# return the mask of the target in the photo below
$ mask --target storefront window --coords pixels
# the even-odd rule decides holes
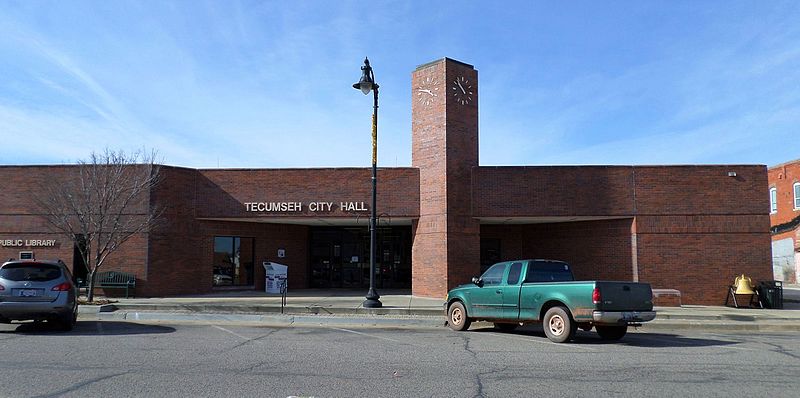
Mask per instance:
[[[230,237],[214,237],[214,259],[212,280],[214,286],[251,286],[254,282],[253,274],[254,262],[254,238]]]

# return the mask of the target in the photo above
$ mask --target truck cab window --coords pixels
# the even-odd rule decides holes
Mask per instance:
[[[525,279],[525,283],[548,282],[554,282],[573,281],[574,279],[567,263],[551,261],[537,261],[530,264],[528,272]]]
[[[507,281],[507,285],[515,285],[519,282],[521,274],[523,264],[520,262],[516,262],[511,265]]]

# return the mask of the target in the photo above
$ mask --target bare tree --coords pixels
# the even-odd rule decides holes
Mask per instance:
[[[43,216],[52,227],[76,244],[87,267],[88,301],[94,301],[95,276],[110,254],[117,250],[122,244],[137,234],[148,232],[156,223],[163,210],[152,207],[149,200],[151,191],[159,181],[159,166],[154,161],[156,152],[146,153],[140,150],[131,154],[107,149],[102,153],[92,153],[89,159],[78,161],[75,173],[66,176],[52,176],[43,184],[43,194],[38,200]]]

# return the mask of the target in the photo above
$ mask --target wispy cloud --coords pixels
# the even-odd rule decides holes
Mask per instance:
[[[783,14],[768,13],[769,17],[758,23],[740,22],[736,20],[716,20],[696,31],[691,39],[677,36],[668,45],[641,56],[637,63],[620,70],[588,70],[566,79],[563,84],[552,87],[517,87],[510,90],[514,96],[511,107],[496,105],[483,120],[484,134],[492,134],[494,138],[488,145],[501,163],[522,164],[650,164],[750,162],[772,164],[787,158],[797,158],[797,147],[775,144],[796,142],[800,103],[800,92],[790,87],[800,87],[800,27],[786,22],[800,11],[796,7],[793,13]],[[504,140],[510,135],[514,143],[527,133],[530,138],[521,141],[536,144],[526,147],[527,159],[520,157],[509,162],[501,157]],[[515,87],[501,77],[496,85]],[[510,152],[519,152],[519,143]],[[492,140],[484,136],[482,142]]]
[[[83,157],[93,149],[153,147],[168,163],[196,167],[280,167],[365,166],[369,164],[371,99],[351,90],[364,55],[370,56],[381,86],[379,164],[411,164],[410,73],[418,65],[446,55],[475,65],[480,72],[481,164],[689,163],[773,163],[800,156],[788,145],[768,149],[764,141],[784,142],[797,136],[800,71],[800,7],[789,4],[732,8],[711,3],[696,5],[636,5],[621,13],[611,7],[561,5],[535,6],[522,2],[501,9],[468,2],[459,8],[461,17],[455,20],[446,3],[383,2],[369,5],[358,2],[258,2],[146,3],[121,1],[110,3],[17,3],[0,9],[0,135],[4,141],[25,148],[0,152],[3,163],[57,162]]]

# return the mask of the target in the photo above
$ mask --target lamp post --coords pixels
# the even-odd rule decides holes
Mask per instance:
[[[361,67],[362,75],[358,83],[353,84],[354,88],[360,90],[365,96],[372,90],[374,94],[374,101],[372,121],[372,188],[370,226],[370,285],[369,290],[362,305],[367,308],[381,308],[382,304],[374,287],[375,269],[376,235],[376,205],[377,161],[377,122],[378,100],[378,91],[379,85],[375,83],[374,74],[367,58],[365,56],[364,65]]]

